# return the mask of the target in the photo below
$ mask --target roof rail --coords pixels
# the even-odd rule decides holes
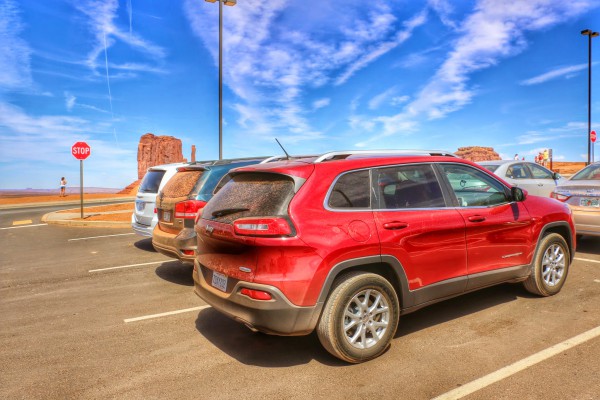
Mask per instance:
[[[339,151],[326,153],[318,157],[313,163],[317,163],[334,160],[344,159],[353,155],[397,155],[416,156],[421,155],[458,157],[451,152],[443,150],[421,150],[399,149],[392,149],[390,150],[361,150]]]
[[[279,156],[274,156],[267,158],[264,160],[260,162],[260,164],[264,164],[266,163],[279,161],[288,160],[292,160],[304,158],[317,157],[317,155],[290,155],[289,157],[285,155],[277,155]]]

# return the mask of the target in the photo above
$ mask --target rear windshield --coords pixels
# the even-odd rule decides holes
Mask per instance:
[[[572,180],[600,180],[600,164],[596,164],[598,165],[591,165],[585,168],[574,175],[571,179]]]
[[[138,190],[141,193],[157,193],[162,179],[165,173],[165,170],[149,170],[145,175],[142,181]]]
[[[491,172],[495,172],[498,169],[499,165],[480,165]]]
[[[204,172],[203,170],[187,170],[185,171],[179,171],[170,179],[162,190],[164,197],[173,198],[188,197]]]
[[[233,176],[215,195],[203,210],[203,218],[225,223],[230,223],[239,218],[246,217],[263,217],[286,216],[289,203],[294,194],[294,183],[292,179],[283,175],[263,173],[241,173]]]

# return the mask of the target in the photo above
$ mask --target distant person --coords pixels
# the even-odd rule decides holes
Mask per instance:
[[[514,160],[519,160],[519,158],[518,154],[515,154],[514,156]]]
[[[67,182],[65,178],[66,177],[61,177],[60,184],[60,193],[59,197],[66,197],[66,188]]]

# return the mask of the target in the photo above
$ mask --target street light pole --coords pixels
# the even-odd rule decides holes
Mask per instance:
[[[223,25],[222,9],[223,3],[228,6],[235,6],[238,0],[204,0],[213,4],[215,1],[219,1],[219,160],[222,160],[223,156],[222,131],[222,119],[223,121],[222,112],[222,68],[223,64],[222,59],[222,41],[223,35],[222,31]]]
[[[591,97],[591,91],[592,69],[592,38],[599,36],[599,32],[593,32],[589,29],[581,30],[581,34],[588,37],[588,123],[587,140],[588,150],[587,165],[589,165],[591,161]]]

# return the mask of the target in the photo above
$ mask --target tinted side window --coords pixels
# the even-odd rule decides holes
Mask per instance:
[[[337,180],[330,194],[328,202],[328,206],[332,208],[370,208],[370,178],[368,170],[350,172],[340,176]]]
[[[440,164],[441,167],[449,181],[460,207],[487,206],[491,206],[504,203],[508,201],[504,186],[502,184],[478,169],[466,165],[446,164]]]
[[[540,166],[534,164],[530,164],[528,165],[531,171],[532,175],[535,179],[553,179],[553,177],[552,173],[548,170]]]
[[[401,166],[388,168],[380,168],[375,171],[376,175],[378,204],[378,209],[428,208],[445,207],[445,203],[441,189],[431,165],[405,165]]]
[[[156,170],[149,170],[145,175],[139,187],[138,191],[142,193],[157,193],[162,179],[166,171]]]
[[[513,179],[531,179],[532,177],[530,172],[528,168],[523,164],[514,164],[508,168],[506,173],[506,177]]]

